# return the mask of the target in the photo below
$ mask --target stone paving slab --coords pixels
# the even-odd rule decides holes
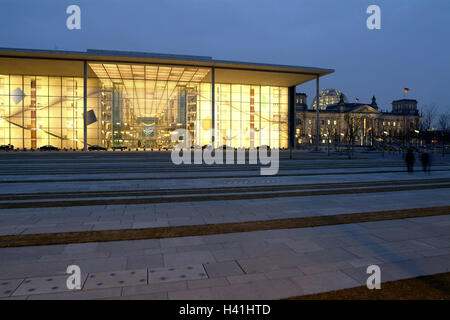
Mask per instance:
[[[71,261],[75,259],[90,259],[103,258],[107,258],[110,256],[108,253],[102,252],[80,252],[80,253],[52,255],[44,255],[38,260],[43,262],[50,261]]]
[[[87,276],[87,279],[83,287],[83,290],[90,290],[102,288],[109,288],[129,286],[143,285],[147,285],[147,269],[141,269],[137,270],[131,270],[111,272],[97,273],[92,273]]]
[[[386,253],[379,255],[373,256],[376,258],[384,262],[385,263],[396,263],[398,262],[407,260],[412,259],[422,258],[424,256],[423,255],[416,251],[405,251],[407,252],[402,252],[394,253],[396,252]]]
[[[122,288],[109,288],[107,289],[92,290],[86,291],[75,290],[64,292],[58,293],[42,294],[26,296],[27,300],[83,300],[106,299],[117,299],[121,298]]]
[[[184,265],[186,266],[178,267],[152,268],[148,268],[148,280],[149,284],[158,283],[199,279],[204,279],[208,277],[208,275],[203,266],[204,265]]]
[[[300,268],[282,268],[284,269],[273,270],[275,271],[270,271],[264,274],[265,278],[273,280],[278,279],[286,279],[302,275],[304,274]]]
[[[200,244],[198,245],[189,245],[176,247],[172,247],[164,249],[162,250],[176,249],[173,251],[178,252],[184,252],[203,251],[207,251],[220,250],[223,248],[222,244]]]
[[[348,268],[352,266],[349,262],[350,261],[338,261],[336,262],[331,262],[315,264],[312,264],[304,266],[300,266],[298,267],[304,275],[309,275],[320,274],[330,272],[337,271],[344,268]]]
[[[129,296],[126,295],[115,298],[112,299],[117,300],[168,300],[168,296],[167,292],[159,292],[155,293],[145,294]],[[110,298],[106,298],[104,299],[111,300],[111,298]]]
[[[17,261],[11,259],[7,261],[2,260],[0,264],[0,274],[2,278],[7,279],[32,277],[36,277],[45,276],[51,274],[57,274],[66,271],[67,267],[70,264],[66,261],[59,261],[43,262],[29,261],[25,263],[20,259]]]
[[[123,253],[128,252],[132,247],[133,251],[144,249],[142,250],[149,249],[153,249],[160,248],[160,239],[145,239],[143,240],[137,240],[131,241],[129,240],[123,241],[105,242],[99,243],[98,248],[99,251],[111,253],[117,252],[118,253]]]
[[[268,257],[260,257],[256,258],[242,259],[238,260],[239,264],[245,272],[246,273],[262,273],[271,271],[276,270],[279,268],[277,261]]]
[[[358,257],[363,258],[378,256],[399,254],[405,252],[423,250],[432,249],[433,247],[418,242],[413,244],[413,241],[399,241],[397,242],[386,243],[378,245],[376,244],[372,244],[353,246],[347,247],[344,249]]]
[[[340,271],[332,271],[330,272],[323,272],[319,274],[306,275],[294,277],[293,276],[292,281],[298,285],[302,290],[303,294],[312,294],[320,292],[330,291],[343,289],[357,286],[360,284],[346,274]]]
[[[167,247],[188,246],[204,244],[203,238],[198,236],[194,236],[192,237],[186,237],[170,238],[162,239],[160,240],[161,246],[161,247],[165,248]]]
[[[333,249],[325,249],[318,251],[306,252],[305,255],[307,258],[318,264],[331,263],[339,262],[353,259],[357,258],[357,256],[343,248],[335,248]]]
[[[163,259],[163,254],[144,254],[140,255],[132,255],[127,257],[127,269],[142,268],[155,268],[162,267],[164,266]]]
[[[26,278],[16,290],[14,291],[13,296],[34,295],[52,293],[57,293],[71,291],[67,286],[68,275],[62,275],[60,276],[37,277],[35,278]],[[86,278],[82,277],[81,283],[83,284]]]
[[[251,283],[259,281],[268,279],[265,275],[264,273],[253,273],[249,274],[247,274],[228,276],[227,279],[230,284],[249,283]]]
[[[165,293],[167,296],[167,292],[187,290],[187,281],[171,281],[173,282],[168,282],[150,283],[146,285],[123,287],[122,292],[122,296],[134,296],[141,295],[158,294]],[[201,280],[192,280],[195,281],[203,281]],[[209,279],[204,279],[207,280]]]
[[[313,241],[307,240],[298,240],[296,241],[291,241],[287,242],[287,246],[293,249],[295,252],[300,253],[311,252],[316,251],[323,250],[323,248]]]
[[[0,280],[0,297],[9,297],[19,286],[23,281],[25,279],[7,279],[5,280]]]
[[[450,245],[449,247],[443,248],[436,248],[419,251],[418,253],[425,257],[440,256],[446,255],[450,254]]]
[[[208,288],[214,287],[223,286],[230,284],[229,280],[229,276],[228,279],[224,277],[219,277],[217,278],[210,278],[193,280],[189,280],[187,281],[187,285],[189,289]]]
[[[216,261],[226,261],[242,259],[249,258],[249,256],[242,248],[238,247],[233,247],[235,248],[227,248],[212,250],[211,252],[214,257]]]
[[[220,300],[232,300],[253,299],[264,300],[285,298],[302,294],[304,292],[294,282],[284,279],[279,280],[263,280],[250,283],[234,284],[229,286],[212,288],[212,298]]]
[[[281,255],[285,254],[288,255],[294,253],[291,247],[286,243],[268,243],[263,246],[262,247],[260,241],[256,240],[255,242],[246,244],[245,242],[242,246],[249,257],[269,256],[276,255]]]
[[[183,266],[191,264],[200,264],[210,262],[216,262],[210,251],[196,251],[188,252],[170,253],[164,254],[164,265],[168,267],[174,267]]]
[[[213,300],[216,298],[213,294],[213,288],[201,288],[197,289],[187,290],[168,292],[168,299],[171,300]]]
[[[244,273],[241,267],[234,261],[229,261],[227,262],[223,262],[207,263],[203,265],[209,277],[213,278],[231,276],[244,274]]]
[[[127,257],[123,256],[119,256],[117,257],[100,258],[84,259],[78,259],[70,261],[70,264],[77,265],[81,268],[82,272],[89,273],[103,272],[107,272],[113,270],[126,270],[127,262]],[[66,264],[67,267],[67,261]]]

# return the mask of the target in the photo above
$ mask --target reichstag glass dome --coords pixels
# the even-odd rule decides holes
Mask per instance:
[[[319,110],[325,110],[328,105],[337,104],[340,100],[341,94],[345,103],[348,103],[348,100],[346,96],[340,91],[336,89],[325,89],[319,93]],[[312,109],[316,109],[316,98],[315,96],[312,105]]]

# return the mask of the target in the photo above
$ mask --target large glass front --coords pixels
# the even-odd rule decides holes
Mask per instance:
[[[83,149],[83,79],[78,77],[67,77],[32,75],[10,75],[0,74],[0,145],[10,144],[19,149],[35,149],[45,145],[52,145],[60,148],[75,149]]]
[[[229,84],[216,84],[216,104],[215,108],[216,116],[216,134],[218,145],[225,145],[237,148],[241,147],[248,148],[252,148],[262,145],[266,145],[272,148],[287,148],[288,140],[288,88],[284,87]]]
[[[187,129],[191,135],[191,145],[205,146],[212,143],[213,114],[212,99],[211,68],[170,65],[88,62],[87,95],[87,146],[98,145],[109,148],[115,147],[161,149],[173,147],[177,143],[171,141],[172,134],[179,129]],[[17,58],[17,70],[10,60],[0,60],[0,145],[10,144],[19,149],[34,149],[47,145],[70,149],[82,149],[84,145],[84,95],[82,71],[82,62],[48,62],[28,60],[26,64]],[[267,145],[273,148],[288,148],[288,87],[216,83],[214,111],[216,146],[225,145],[237,148],[248,148]]]
[[[88,144],[97,144],[105,147],[154,148],[158,149],[171,147],[176,143],[171,141],[172,133],[178,129],[187,129],[191,135],[191,144],[211,144],[211,84],[206,81],[211,69],[205,68],[158,65],[142,65],[99,63],[88,63],[94,74],[88,84],[88,105],[89,109],[88,132]]]

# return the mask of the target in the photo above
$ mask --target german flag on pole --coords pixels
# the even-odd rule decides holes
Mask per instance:
[[[408,88],[404,88],[404,93],[408,93],[410,89]]]

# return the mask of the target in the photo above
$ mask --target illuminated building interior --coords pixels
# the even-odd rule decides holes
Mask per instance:
[[[35,149],[45,145],[50,145],[70,149],[78,149],[83,148],[83,78],[38,76],[32,75],[10,75],[0,74],[0,145],[10,144],[19,149]]]
[[[189,130],[194,144],[202,145],[211,143],[211,134],[207,129],[211,129],[211,83],[203,82],[210,69],[206,68],[183,67],[159,65],[147,65],[99,63],[88,63],[96,76],[88,85],[91,111],[98,120],[88,126],[88,143],[106,147],[123,146],[134,148],[168,148],[174,145],[171,140],[172,132],[180,128]],[[198,128],[198,132],[194,132],[194,128]]]

